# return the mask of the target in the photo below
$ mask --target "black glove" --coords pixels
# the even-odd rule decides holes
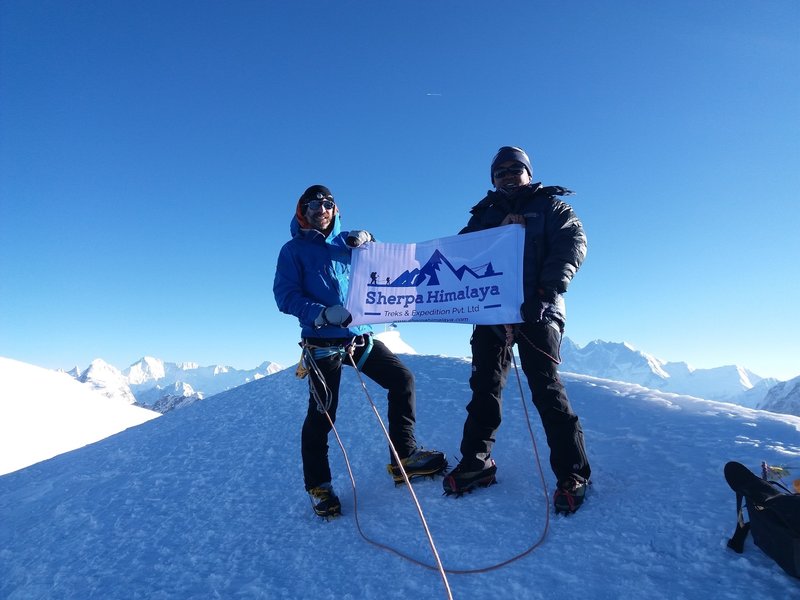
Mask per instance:
[[[524,322],[539,323],[550,320],[556,312],[555,302],[558,294],[555,290],[547,288],[540,288],[538,291],[539,298],[531,301],[525,301],[521,307],[521,314]]]
[[[544,319],[545,312],[547,308],[553,306],[549,303],[547,303],[540,300],[534,300],[532,301],[525,301],[522,305],[520,310],[523,321],[530,323],[541,323]]]
[[[543,301],[549,304],[555,304],[558,296],[558,292],[554,289],[550,288],[539,288],[537,291],[539,298]]]
[[[315,320],[314,325],[318,328],[328,325],[332,325],[342,327],[347,327],[352,321],[352,316],[348,310],[341,305],[335,305],[335,306],[324,308]]]
[[[346,240],[346,245],[354,248],[362,245],[367,242],[374,241],[374,237],[368,232],[364,230],[353,230],[348,233]]]

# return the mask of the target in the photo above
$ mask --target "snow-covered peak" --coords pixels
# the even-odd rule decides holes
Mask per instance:
[[[399,330],[393,328],[386,331],[375,334],[374,338],[379,340],[383,343],[393,352],[397,354],[409,354],[416,355],[417,353],[414,348],[413,348],[402,339]]]
[[[114,381],[124,377],[121,371],[103,360],[98,358],[92,361],[88,367],[79,375],[78,379],[83,382],[90,379],[98,382],[105,381]]]
[[[284,367],[276,363],[268,361],[265,361],[257,367],[258,374],[256,375],[256,379],[257,378],[276,373],[279,371],[283,370]]]
[[[664,362],[648,354],[638,351],[630,344],[626,342],[617,343],[594,340],[582,348],[573,343],[563,345],[561,354],[563,359],[562,370],[621,381],[638,383],[647,387],[660,388],[670,376],[663,368]]]
[[[133,404],[136,400],[127,383],[127,380],[121,371],[101,359],[95,359],[83,373],[77,378],[80,382],[86,384],[99,393],[110,399],[123,402],[127,404]]]
[[[145,356],[137,362],[124,371],[129,384],[134,385],[139,385],[151,381],[157,381],[165,377],[165,365],[163,361],[156,358]]]

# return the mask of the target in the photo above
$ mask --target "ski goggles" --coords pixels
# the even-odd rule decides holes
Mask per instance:
[[[504,177],[510,174],[516,176],[521,175],[526,169],[522,166],[513,166],[499,169],[493,172],[493,176],[495,179]]]
[[[321,207],[327,210],[332,210],[335,206],[334,201],[330,200],[313,200],[304,204],[304,210],[309,209],[313,210],[317,210]]]

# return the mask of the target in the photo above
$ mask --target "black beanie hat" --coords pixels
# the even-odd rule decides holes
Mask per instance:
[[[317,200],[328,199],[333,200],[333,196],[330,190],[326,187],[322,185],[313,185],[305,190],[300,199],[300,203],[303,204],[312,200]]]
[[[521,163],[526,169],[530,177],[532,177],[532,168],[530,160],[525,151],[518,147],[504,146],[499,149],[492,161],[490,172],[490,179],[494,185],[494,173],[496,165],[512,160]]]

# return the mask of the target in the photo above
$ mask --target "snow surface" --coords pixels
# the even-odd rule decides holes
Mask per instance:
[[[97,443],[0,477],[0,599],[145,599],[446,598],[441,574],[414,564],[365,542],[356,529],[354,497],[342,453],[331,436],[333,480],[343,503],[344,516],[326,522],[313,515],[303,487],[299,451],[300,427],[305,413],[307,389],[290,368],[122,432]],[[441,495],[441,479],[419,481],[414,485],[442,562],[451,571],[487,567],[521,554],[546,533],[543,544],[520,560],[488,573],[447,575],[454,599],[581,597],[607,599],[788,598],[800,594],[800,582],[789,577],[748,539],[743,556],[725,548],[735,524],[735,497],[723,478],[723,465],[735,459],[756,470],[761,462],[796,466],[800,452],[800,419],[583,376],[564,375],[570,397],[583,422],[595,480],[583,509],[569,517],[551,515],[549,496],[555,483],[547,465],[546,446],[535,411],[530,415],[546,476],[546,493],[540,480],[513,371],[505,396],[504,418],[494,455],[498,464],[498,484],[457,499]],[[388,455],[385,441],[354,372],[346,368],[337,427],[355,474],[359,523],[367,536],[433,565],[430,548],[407,489],[394,484],[385,470]],[[415,374],[418,391],[418,441],[457,455],[468,391],[469,360],[433,356],[403,356]],[[385,394],[367,379],[367,388],[384,415]]]
[[[156,412],[133,406],[124,401],[109,399],[66,373],[49,370],[6,358],[0,357],[0,474],[4,474],[92,443],[159,416]]]

